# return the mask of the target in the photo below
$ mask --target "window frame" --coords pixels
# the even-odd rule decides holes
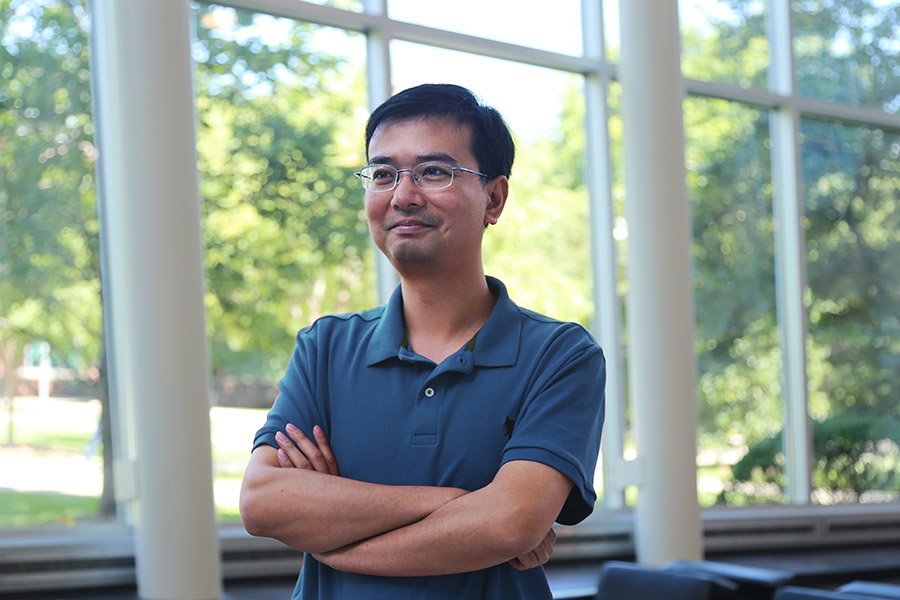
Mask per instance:
[[[714,552],[772,549],[789,542],[794,548],[893,542],[900,528],[897,505],[810,506],[811,432],[807,409],[805,351],[808,318],[802,301],[805,282],[799,131],[801,118],[820,118],[899,131],[898,117],[876,109],[825,102],[797,95],[792,44],[793,26],[790,3],[767,3],[771,62],[769,90],[752,89],[730,84],[684,79],[685,93],[750,105],[771,112],[776,216],[780,233],[776,241],[780,342],[785,364],[783,375],[786,423],[789,505],[746,508],[717,507],[701,510],[705,549]],[[555,561],[633,555],[634,516],[624,503],[624,489],[634,481],[634,463],[623,458],[626,402],[621,300],[616,290],[617,257],[613,236],[612,175],[609,141],[607,96],[610,83],[617,80],[617,66],[606,59],[602,0],[582,0],[584,55],[571,56],[393,20],[387,17],[387,0],[365,0],[363,13],[295,0],[230,0],[216,4],[363,33],[367,39],[367,67],[369,102],[372,108],[391,95],[390,40],[401,40],[579,74],[585,78],[586,180],[591,208],[593,296],[595,308],[591,329],[604,348],[607,359],[607,417],[602,450],[605,495],[601,505],[581,526],[560,530]],[[124,509],[117,524],[81,525],[63,530],[53,527],[4,532],[0,542],[1,563],[9,569],[0,579],[0,592],[49,588],[60,585],[110,585],[134,581],[133,532]],[[276,541],[250,537],[239,524],[218,524],[224,577],[296,574],[298,554]],[[396,282],[396,274],[384,258],[378,262],[379,299],[386,299]]]

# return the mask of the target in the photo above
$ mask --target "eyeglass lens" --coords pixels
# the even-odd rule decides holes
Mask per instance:
[[[390,165],[369,165],[361,170],[359,175],[364,188],[376,191],[389,191],[397,185],[400,175],[404,172],[411,172],[415,184],[419,187],[425,189],[438,189],[447,187],[452,183],[454,170],[450,164],[429,162],[419,164],[411,169],[397,169]]]

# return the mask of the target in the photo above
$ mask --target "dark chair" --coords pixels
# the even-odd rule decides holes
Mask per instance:
[[[609,560],[601,569],[596,600],[730,600],[735,597],[737,586],[732,582],[714,575],[696,572],[679,572],[672,570],[661,570],[635,564]]]
[[[698,572],[710,574],[725,578],[737,584],[737,597],[743,600],[771,600],[777,588],[784,586],[793,580],[795,576],[793,572],[712,561],[701,560],[699,561],[674,561],[665,565],[662,569],[680,572]]]
[[[857,580],[843,585],[836,590],[843,593],[851,593],[868,596],[881,599],[900,599],[900,585],[876,582]]]
[[[772,600],[874,600],[875,597],[867,595],[861,595],[854,593],[838,591],[833,591],[790,586],[785,586],[777,590]]]

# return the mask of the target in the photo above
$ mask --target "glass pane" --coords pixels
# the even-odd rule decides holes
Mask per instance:
[[[618,12],[619,3],[618,0],[602,0],[603,21],[605,41],[605,51],[608,62],[618,62],[620,53],[619,19]]]
[[[807,0],[793,3],[795,14],[795,48],[798,90],[801,94],[823,100],[881,109],[891,114],[900,112],[900,42],[898,36],[900,25],[900,2],[884,0],[855,0],[851,2],[834,2],[823,0]]]
[[[681,26],[682,69],[686,78],[734,84],[746,87],[766,88],[767,84],[767,72],[769,61],[769,52],[766,34],[765,1],[760,0],[683,0],[678,3]]]
[[[582,51],[580,0],[556,0],[550,10],[545,0],[495,0],[487,3],[482,0],[458,0],[437,10],[432,7],[424,9],[421,0],[388,0],[389,16],[393,19],[534,48],[572,55],[580,55]],[[453,72],[458,72],[458,66],[447,66]]]
[[[803,145],[804,227],[806,236],[810,343],[808,360],[810,401],[814,438],[813,502],[824,504],[852,502],[870,503],[900,500],[900,414],[897,401],[900,396],[900,191],[900,133],[808,119],[802,122]]]
[[[0,2],[0,305],[0,501],[0,528],[114,518],[110,427],[101,425],[109,414],[103,342],[98,223],[94,169],[97,153],[93,144],[88,41],[90,24],[84,1]]]
[[[768,113],[744,105],[720,100],[691,97],[684,104],[688,180],[693,228],[693,250],[699,414],[698,447],[698,492],[701,505],[783,502],[783,472],[778,458],[782,453],[779,434],[782,428],[781,375],[775,288],[774,226],[769,150]]]
[[[196,36],[192,48],[197,67],[198,152],[206,249],[208,329],[211,349],[216,406],[212,410],[216,501],[221,519],[237,519],[239,482],[249,457],[252,440],[274,398],[276,381],[283,375],[298,331],[322,314],[366,309],[376,304],[372,258],[363,207],[363,192],[353,173],[365,162],[362,142],[366,110],[363,37],[338,30],[215,6],[194,6]]]

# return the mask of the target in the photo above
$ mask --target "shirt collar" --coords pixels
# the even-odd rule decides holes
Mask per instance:
[[[475,366],[509,366],[514,365],[517,357],[521,331],[520,310],[510,299],[504,284],[496,278],[486,277],[490,291],[497,296],[497,302],[489,318],[478,333],[472,352]],[[370,366],[388,359],[397,358],[405,335],[403,319],[401,287],[397,286],[385,308],[368,344],[365,363]]]

